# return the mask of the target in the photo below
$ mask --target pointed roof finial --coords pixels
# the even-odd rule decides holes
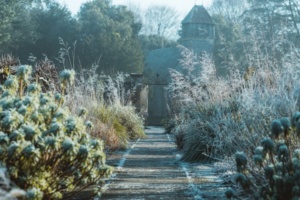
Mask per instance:
[[[203,4],[203,0],[201,1],[202,3],[200,4],[200,1],[201,0],[194,0],[195,4],[195,5],[203,5]]]

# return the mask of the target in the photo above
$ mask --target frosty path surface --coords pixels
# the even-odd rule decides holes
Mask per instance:
[[[127,151],[119,152],[108,158],[108,163],[116,168],[115,173],[111,181],[106,184],[101,199],[128,199],[132,200],[155,199],[155,200],[162,199],[220,199],[221,193],[212,188],[212,183],[215,187],[220,181],[217,177],[213,176],[211,168],[203,166],[192,166],[186,163],[179,161],[179,157],[175,144],[171,140],[171,136],[164,134],[163,128],[151,127],[146,130],[147,138],[131,143],[131,147]]]

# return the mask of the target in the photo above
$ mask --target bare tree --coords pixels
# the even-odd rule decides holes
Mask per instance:
[[[134,14],[134,18],[136,22],[140,22],[143,23],[143,11],[139,3],[134,2],[132,1],[128,1],[126,4],[126,6],[128,9],[129,10]]]
[[[245,12],[244,17],[244,23],[248,29],[254,29],[251,27],[256,27],[260,30],[265,31],[269,39],[272,39],[279,36],[286,38],[288,43],[281,45],[283,47],[287,45],[293,45],[300,46],[300,7],[299,0],[248,0],[250,5],[249,9]]]
[[[217,15],[221,15],[225,17],[225,19],[226,19],[233,22],[238,22],[240,18],[243,13],[248,7],[249,6],[247,2],[247,0],[213,0],[213,2],[210,8],[211,13]]]
[[[289,17],[293,27],[296,34],[296,37],[299,43],[300,37],[300,24],[299,26],[300,18],[300,5],[299,0],[287,0],[287,2],[285,2],[285,6],[287,10],[289,13]]]
[[[155,35],[169,39],[178,37],[177,32],[180,26],[179,14],[176,10],[170,7],[166,6],[159,5],[155,5],[150,7],[146,10],[144,21],[144,25],[143,30],[144,34],[149,35]]]

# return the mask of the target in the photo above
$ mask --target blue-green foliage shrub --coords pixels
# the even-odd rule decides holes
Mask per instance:
[[[300,199],[300,151],[299,147],[300,125],[300,112],[296,112],[290,119],[286,117],[273,120],[271,124],[271,137],[264,138],[261,142],[261,145],[256,148],[253,153],[253,162],[256,166],[254,168],[247,165],[249,163],[244,152],[236,152],[236,165],[238,174],[235,176],[235,180],[248,195],[258,199]],[[229,198],[238,197],[239,193],[229,190],[225,195]]]
[[[68,70],[64,70],[61,74],[61,93],[41,92],[41,87],[36,83],[29,83],[31,72],[31,66],[19,66],[15,76],[9,76],[1,87],[0,112],[0,161],[4,164],[8,171],[11,181],[20,188],[27,191],[26,199],[69,199],[73,196],[92,185],[99,185],[111,172],[113,169],[105,164],[106,157],[103,148],[103,141],[91,138],[89,132],[91,128],[92,124],[85,121],[84,112],[80,112],[78,116],[71,115],[67,108],[63,106],[65,91],[70,83],[74,82],[74,71]],[[100,188],[98,187],[92,195],[96,194]]]

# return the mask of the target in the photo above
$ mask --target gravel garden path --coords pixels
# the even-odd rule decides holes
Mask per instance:
[[[225,199],[224,194],[224,189],[219,178],[215,176],[213,168],[208,164],[190,164],[180,161],[180,155],[170,135],[164,133],[164,129],[157,127],[150,127],[146,130],[147,138],[132,142],[130,148],[124,152],[124,151],[117,152],[107,158],[107,163],[116,168],[112,177],[103,188],[101,199],[137,200],[152,199],[158,200],[161,199],[181,199]]]

